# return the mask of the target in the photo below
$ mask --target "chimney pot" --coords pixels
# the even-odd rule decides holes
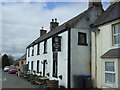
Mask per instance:
[[[42,27],[42,30],[44,30],[44,27]]]
[[[57,18],[55,18],[55,22],[57,22]]]
[[[51,23],[50,21],[50,31],[51,31],[56,28],[59,24],[57,21],[57,18],[55,18],[55,23],[53,18]]]
[[[54,22],[54,19],[52,19],[52,22]]]

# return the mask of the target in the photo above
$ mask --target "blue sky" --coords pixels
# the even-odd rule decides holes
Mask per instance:
[[[6,54],[14,56],[16,60],[17,59],[20,58],[25,52],[28,45],[37,38],[39,37],[39,30],[40,30],[42,26],[49,31],[49,24],[52,18],[57,18],[59,23],[61,24],[74,17],[87,9],[88,5],[88,3],[86,2],[6,2],[1,5],[0,3],[0,7],[3,9],[0,8],[0,10],[2,13],[0,16],[0,24],[2,28],[1,28],[2,38],[1,36],[2,42],[2,54],[6,53]],[[106,3],[104,3],[104,8],[107,8],[109,4],[108,2]],[[1,52],[1,48],[0,50]]]

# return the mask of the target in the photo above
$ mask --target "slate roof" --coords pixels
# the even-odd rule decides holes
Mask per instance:
[[[101,58],[120,58],[120,48],[115,48],[117,49],[111,49],[101,56]]]
[[[117,2],[114,4],[108,7],[107,10],[102,13],[98,19],[94,24],[93,26],[96,27],[107,23],[113,21],[117,19],[120,19],[120,1],[118,2]]]
[[[74,27],[75,24],[85,16],[86,16],[88,12],[89,12],[94,8],[92,7],[90,8],[89,8],[85,11],[77,16],[73,18],[59,26],[54,29],[55,30],[50,31],[44,35],[38,38],[34,41],[28,46],[26,47],[28,48],[40,42],[44,41],[44,40],[49,38],[59,33],[69,29],[73,27]]]
[[[20,60],[26,60],[26,54],[25,54],[20,58],[18,59]]]

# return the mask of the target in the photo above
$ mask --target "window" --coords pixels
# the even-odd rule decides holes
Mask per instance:
[[[31,61],[31,70],[33,70],[33,61]]]
[[[58,66],[57,63],[58,57],[58,53],[57,52],[53,52],[53,77],[57,77],[57,70]]]
[[[32,46],[32,56],[34,56],[34,46]]]
[[[39,50],[40,52],[40,43],[38,43],[37,46],[37,55],[41,54],[40,53]]]
[[[39,60],[37,60],[37,74],[39,71]]]
[[[120,23],[118,24],[113,25],[113,45],[120,45]]]
[[[115,77],[116,79],[115,66],[115,62],[113,61],[105,61],[105,83],[108,84],[115,84],[116,80]]]
[[[30,55],[30,48],[28,48],[28,58]]]
[[[24,64],[23,60],[22,62],[21,60],[21,65]]]
[[[48,53],[47,52],[47,40],[45,40],[44,43],[44,54]]]
[[[83,45],[87,46],[87,37],[86,33],[78,32],[78,45]]]
[[[27,70],[29,70],[29,60],[28,63]]]

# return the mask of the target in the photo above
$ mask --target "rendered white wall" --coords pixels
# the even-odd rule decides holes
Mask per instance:
[[[58,35],[61,36],[62,36],[61,41],[61,52],[58,53],[58,76],[62,75],[63,77],[63,79],[61,79],[63,80],[59,79],[60,83],[60,85],[65,85],[63,86],[67,87],[68,77],[68,31],[65,32]]]
[[[71,31],[71,42],[72,40],[71,45],[71,78],[72,82],[71,80],[72,87],[74,87],[74,76],[84,74],[90,74],[90,31],[86,29],[78,29],[72,28]],[[87,40],[88,46],[80,45],[78,45],[78,32],[82,32],[87,34]]]
[[[60,34],[57,35],[62,37],[61,40],[61,52],[58,52],[58,76],[62,75],[63,77],[63,78],[61,81],[59,78],[55,78],[51,75],[53,75],[53,59],[52,44],[52,38],[49,38],[47,41],[47,54],[43,54],[44,50],[44,42],[41,42],[40,45],[40,55],[37,55],[37,45],[34,46],[34,56],[31,56],[32,52],[32,46],[30,49],[30,57],[28,57],[28,55],[27,54],[27,56],[27,64],[29,60],[29,66],[30,64],[29,68],[31,71],[31,61],[34,61],[34,70],[37,71],[37,60],[38,60],[40,61],[39,65],[40,63],[39,69],[41,70],[38,70],[43,72],[43,64],[41,64],[41,61],[45,60],[47,60],[46,69],[46,74],[49,73],[50,73],[50,79],[55,80],[53,79],[58,80],[59,80],[59,84],[64,86],[67,87],[67,63],[68,57],[67,59],[68,55],[68,31],[66,31]],[[27,48],[27,53],[28,54],[28,50]]]
[[[92,58],[92,62],[96,62],[97,62],[97,82],[96,80],[97,84],[96,86],[99,88],[105,87],[103,81],[104,83],[104,77],[103,79],[104,70],[103,72],[104,69],[102,64],[103,60],[104,59],[100,58],[103,54],[109,50],[114,48],[118,48],[118,46],[116,46],[112,45],[112,25],[116,23],[120,22],[120,20],[116,20],[118,21],[114,21],[106,24],[99,27],[97,27],[101,30],[97,32],[97,38],[96,36],[97,42],[96,41],[97,47],[97,52],[95,52],[96,50],[94,49],[96,48],[92,48],[92,55],[93,55]],[[93,72],[91,73],[96,73],[94,69],[95,66],[95,65],[93,65],[94,63],[91,65],[93,66],[94,66],[93,68],[92,66],[92,70]],[[94,80],[96,76],[94,75],[96,74],[93,74],[93,78]],[[93,38],[95,38],[94,34],[92,34],[92,37]],[[92,41],[92,43],[95,42],[92,38]],[[97,55],[97,57],[95,60],[95,55]],[[94,45],[93,43],[92,46],[93,47],[94,47]]]

